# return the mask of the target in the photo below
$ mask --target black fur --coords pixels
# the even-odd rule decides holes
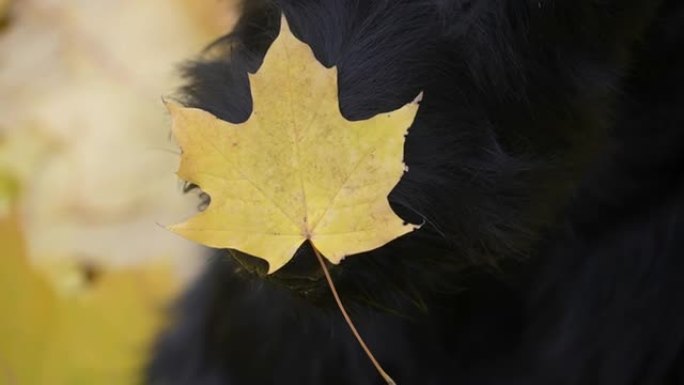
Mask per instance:
[[[634,385],[684,383],[684,2],[673,0],[285,0],[278,3],[256,0],[245,2],[242,18],[235,32],[211,45],[199,60],[187,66],[183,101],[234,123],[248,119],[252,107],[246,72],[255,72],[277,31],[283,11],[297,36],[311,45],[321,63],[339,68],[340,107],[347,119],[361,119],[402,106],[424,91],[422,106],[406,140],[405,160],[410,169],[389,197],[394,209],[406,220],[426,223],[420,230],[331,268],[333,277],[361,332],[378,359],[399,384]],[[274,276],[265,277],[263,262],[237,252],[218,251],[204,275],[179,303],[168,330],[161,336],[146,375],[150,385],[377,384],[383,383],[346,327],[317,268],[309,245],[300,248],[293,262]]]

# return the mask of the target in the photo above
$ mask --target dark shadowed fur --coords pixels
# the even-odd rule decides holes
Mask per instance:
[[[180,98],[188,105],[201,107],[226,120],[239,123],[250,117],[251,103],[247,72],[255,72],[278,30],[282,11],[298,37],[310,44],[322,64],[339,67],[340,111],[351,121],[398,108],[423,91],[425,96],[404,147],[408,171],[388,199],[406,221],[425,223],[421,229],[370,252],[348,258],[330,271],[366,342],[399,385],[490,384],[543,385],[609,385],[684,384],[684,3],[677,0],[302,0],[246,1],[242,18],[234,33],[218,41],[185,70],[188,82]],[[216,251],[206,272],[177,305],[167,331],[160,337],[146,375],[150,385],[343,385],[383,384],[336,309],[308,244],[303,246],[290,264],[273,276],[264,277],[264,263],[238,252]]]

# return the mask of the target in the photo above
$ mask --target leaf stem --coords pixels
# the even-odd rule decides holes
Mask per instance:
[[[378,372],[388,385],[396,385],[395,381],[385,372],[368,347],[359,333],[341,301],[337,291],[321,253],[314,247],[312,247],[323,271],[334,298],[344,318],[356,339],[375,367]]]

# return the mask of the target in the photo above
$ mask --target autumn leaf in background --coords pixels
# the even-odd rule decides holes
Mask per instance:
[[[198,268],[199,247],[172,235],[157,224],[196,211],[197,197],[184,195],[174,173],[178,153],[171,143],[167,120],[160,97],[178,87],[177,65],[199,53],[207,44],[231,29],[236,17],[234,1],[154,0],[120,1],[62,0],[0,1],[0,315],[0,385],[23,385],[136,384],[155,335],[159,331],[166,306]]]
[[[57,291],[44,274],[31,267],[26,256],[17,214],[12,209],[10,214],[0,218],[0,243],[3,247],[0,262],[0,307],[3,315],[0,324],[0,383],[9,385],[34,384],[68,385],[105,384],[134,384],[139,379],[152,338],[162,323],[162,308],[177,289],[177,285],[168,266],[151,265],[144,268],[126,269],[113,272],[106,271],[95,277],[89,277],[75,266],[62,265],[59,279],[68,281],[72,292]]]
[[[169,227],[172,231],[203,244],[219,248],[234,248],[269,261],[269,273],[276,271],[292,258],[298,247],[307,240],[331,262],[338,263],[347,255],[374,249],[416,228],[400,219],[390,208],[387,197],[404,172],[403,153],[404,137],[418,110],[418,104],[412,103],[392,112],[381,114],[367,120],[351,122],[342,117],[339,109],[336,68],[327,69],[316,60],[310,48],[292,35],[283,18],[280,34],[269,49],[258,72],[250,77],[253,111],[249,120],[241,125],[222,121],[200,109],[186,108],[174,103],[168,104],[173,120],[173,133],[182,150],[179,177],[197,185],[212,198],[207,209],[184,223]]]
[[[234,3],[225,1],[155,0],[130,1],[52,0],[24,0],[14,2],[5,26],[0,32],[0,166],[15,176],[22,189],[19,207],[30,260],[39,264],[74,258],[103,266],[126,267],[154,258],[174,259],[183,264],[195,259],[196,247],[170,234],[157,224],[194,211],[198,203],[197,197],[183,195],[174,174],[177,151],[171,142],[167,119],[160,97],[175,90],[179,86],[178,66],[197,55],[207,44],[231,29],[235,18]]]

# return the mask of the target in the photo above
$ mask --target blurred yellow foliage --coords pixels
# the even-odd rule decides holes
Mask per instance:
[[[10,6],[10,0],[0,0],[0,22],[2,22],[9,10]]]
[[[30,266],[26,258],[17,214],[13,209],[11,214],[0,218],[0,243],[3,247],[3,254],[0,260],[0,307],[3,315],[0,326],[0,384],[14,385],[35,384],[67,385],[92,384],[134,384],[140,377],[142,368],[152,338],[162,322],[163,308],[176,291],[177,286],[169,268],[158,266],[104,272],[92,282],[85,282],[78,290],[62,293],[49,284],[43,273]],[[79,274],[75,265],[71,273]]]
[[[161,102],[161,96],[172,93],[179,83],[178,66],[186,60],[194,58],[208,43],[229,31],[235,19],[235,1],[146,0],[136,1],[46,0],[26,0],[13,3],[10,20],[0,34],[0,166],[15,176],[22,189],[19,207],[29,258],[36,263],[51,263],[57,260],[75,259],[113,267],[131,266],[153,258],[176,259],[185,275],[198,248],[173,236],[159,225],[195,211],[198,203],[196,197],[183,195],[174,173],[178,155],[169,138],[168,119]]]
[[[153,0],[127,1],[57,0],[0,1],[0,315],[0,385],[23,385],[136,384],[152,339],[163,321],[163,308],[196,269],[200,249],[164,230],[161,224],[196,210],[197,198],[183,195],[173,172],[179,155],[171,144],[168,120],[160,99],[178,86],[178,64],[194,57],[208,43],[231,29],[235,18],[235,1]]]

